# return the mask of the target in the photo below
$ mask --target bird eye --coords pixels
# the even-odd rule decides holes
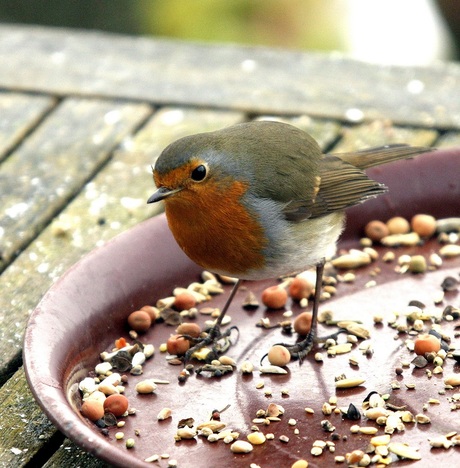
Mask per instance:
[[[207,169],[205,165],[199,165],[192,171],[191,176],[192,180],[196,182],[200,182],[203,181],[206,176],[207,172]]]

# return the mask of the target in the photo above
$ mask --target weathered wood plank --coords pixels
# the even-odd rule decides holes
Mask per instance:
[[[0,238],[0,272],[17,254],[82,187],[111,155],[111,151],[145,119],[151,111],[148,105],[81,99],[66,99],[0,167],[0,191],[2,195],[2,203],[0,207],[0,224],[2,228],[2,234]]]
[[[37,453],[55,434],[56,430],[37,405],[27,385],[24,372],[22,368],[0,389],[0,467],[21,467],[30,462]]]
[[[5,270],[0,278],[0,384],[5,381],[20,361],[23,332],[30,313],[53,282],[85,253],[142,220],[158,213],[159,208],[145,204],[154,187],[149,170],[162,149],[170,142],[187,134],[223,127],[244,119],[241,113],[198,110],[165,109],[158,113],[131,139],[126,139],[114,154],[113,158],[66,208],[15,261]]]
[[[435,130],[430,129],[403,127],[394,126],[391,122],[379,120],[368,124],[364,124],[346,128],[343,128],[343,137],[331,150],[331,152],[344,152],[389,144],[400,143],[410,144],[416,146],[432,146],[440,134]]]
[[[68,439],[66,439],[59,449],[55,452],[43,466],[42,468],[82,467],[87,468],[108,468],[112,465],[106,463],[89,453],[84,451]]]
[[[300,115],[302,116],[291,117],[269,116],[261,116],[256,119],[259,120],[275,120],[287,123],[298,127],[312,136],[323,150],[325,150],[331,146],[341,135],[341,125],[337,122],[326,120],[321,120],[312,118],[306,115]]]
[[[0,86],[12,89],[41,91],[63,95],[72,94],[105,96],[144,100],[160,104],[198,105],[237,109],[252,113],[306,114],[355,122],[383,118],[388,118],[399,124],[410,124],[428,127],[460,128],[460,100],[452,97],[460,95],[460,65],[452,63],[423,67],[380,66],[356,61],[337,54],[318,54],[254,47],[200,44],[135,37],[126,37],[95,32],[3,25],[0,28]]]
[[[56,103],[56,99],[49,96],[40,96],[7,92],[0,92],[0,161],[2,161],[8,154],[40,120],[47,111]]]

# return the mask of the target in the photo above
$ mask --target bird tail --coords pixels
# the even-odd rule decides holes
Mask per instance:
[[[371,167],[388,163],[398,160],[411,158],[423,153],[435,151],[435,148],[425,147],[419,147],[402,144],[393,144],[347,153],[336,153],[331,155],[339,158],[346,162],[351,164],[356,167],[362,169],[366,169]]]

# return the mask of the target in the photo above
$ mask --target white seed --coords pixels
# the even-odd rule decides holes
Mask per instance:
[[[241,440],[237,440],[230,446],[230,450],[234,453],[248,453],[252,451],[254,446],[250,443],[246,441]]]
[[[176,434],[180,441],[180,439],[190,439],[194,438],[197,434],[197,431],[193,428],[187,427],[183,427],[185,428],[179,428],[176,433]]]
[[[460,255],[460,245],[452,244],[446,244],[448,245],[444,245],[439,251],[439,254],[444,257],[449,258],[453,257],[458,256]]]
[[[261,432],[254,432],[249,434],[248,434],[247,438],[250,443],[254,445],[258,445],[263,444],[266,440],[266,439],[265,435]]]
[[[111,366],[110,362],[102,362],[104,363],[100,363],[95,366],[95,370],[96,374],[101,375],[106,375],[112,368],[112,364]]]
[[[350,352],[352,348],[352,344],[350,343],[343,343],[333,346],[329,347],[327,350],[328,355],[332,355],[343,354]]]
[[[382,256],[382,260],[387,263],[394,261],[395,257],[395,253],[392,251],[388,251]]]
[[[268,366],[263,366],[259,368],[259,372],[263,374],[287,374],[288,372],[287,370],[282,368],[282,367],[271,365],[266,365]]]
[[[170,418],[172,414],[172,410],[169,408],[164,407],[158,414],[157,417],[158,420],[164,420]]]
[[[227,425],[226,423],[220,421],[212,420],[211,421],[207,421],[198,425],[196,430],[202,430],[205,428],[211,429],[214,432],[218,432],[224,429]]]
[[[429,263],[433,266],[437,268],[441,267],[443,262],[441,257],[437,254],[436,253],[432,253],[429,257]]]
[[[401,413],[401,420],[405,423],[410,423],[415,422],[415,418],[411,411],[406,410]]]
[[[144,353],[139,351],[140,352],[135,353],[132,359],[132,367],[144,364],[146,357]]]
[[[323,449],[327,446],[327,445],[326,441],[322,440],[315,440],[312,445],[314,447],[319,447]]]
[[[388,446],[389,451],[395,454],[400,457],[415,460],[420,460],[421,456],[416,449],[409,446],[405,444],[396,442],[391,442]]]
[[[96,379],[89,377],[85,377],[79,384],[79,390],[84,394],[90,394],[97,390],[98,385],[95,380]]]
[[[380,241],[383,245],[391,247],[400,246],[415,246],[420,242],[420,238],[418,234],[414,232],[404,234],[394,234],[387,236],[383,237]]]
[[[370,443],[375,446],[384,446],[389,444],[391,439],[390,435],[389,434],[385,434],[385,435],[376,436],[372,438],[371,437]]]
[[[140,375],[144,372],[143,371],[142,365],[135,365],[137,366],[133,366],[130,371],[130,374],[135,375]]]
[[[358,268],[367,264],[371,263],[372,259],[367,253],[358,251],[353,251],[355,252],[342,255],[332,260],[331,262],[334,267],[340,269],[351,269]]]
[[[388,415],[388,411],[385,409],[381,407],[374,407],[366,410],[364,414],[367,418],[371,420],[375,420],[380,417],[385,417]]]
[[[338,322],[338,327],[343,328],[344,328],[351,334],[363,339],[368,339],[370,336],[370,332],[368,329],[361,325],[355,322]]]
[[[103,403],[106,398],[106,396],[102,391],[98,390],[95,391],[89,394],[83,398],[84,400],[99,401]]]
[[[256,383],[255,388],[258,389],[262,389],[264,387],[265,383],[263,380],[260,380]]]
[[[378,428],[370,426],[359,427],[359,432],[363,434],[369,435],[373,435],[377,433],[378,432]]]
[[[428,439],[429,441],[430,446],[439,448],[442,447],[446,449],[450,448],[453,444],[452,441],[448,440],[445,436],[439,436],[437,437]]]
[[[311,449],[311,454],[314,456],[319,456],[323,453],[323,449],[321,447],[313,446]]]
[[[354,378],[347,378],[339,380],[335,382],[335,387],[339,389],[350,388],[356,387],[363,384],[365,381],[365,379],[357,377],[352,377]]]
[[[451,374],[444,379],[444,383],[446,386],[450,386],[454,387],[456,386],[460,386],[460,374]]]
[[[315,353],[314,357],[315,361],[319,362],[323,362],[324,358],[322,353],[318,352],[316,353]]]
[[[171,296],[158,300],[155,306],[159,309],[171,308],[173,305],[175,301],[175,296]]]
[[[136,391],[140,394],[147,394],[152,393],[156,390],[157,386],[151,379],[147,379],[137,383],[135,387]]]
[[[331,405],[327,402],[324,402],[322,406],[322,411],[324,415],[328,415],[332,414],[333,409]]]
[[[159,458],[160,458],[158,454],[155,454],[145,459],[144,460],[144,461],[149,463],[151,462],[155,462],[159,460]]]
[[[116,386],[113,385],[104,381],[98,385],[98,390],[106,395],[117,394],[119,393],[119,391]]]
[[[153,344],[147,344],[144,346],[143,353],[144,355],[147,359],[153,356],[154,354],[155,349]]]
[[[353,434],[355,434],[359,432],[360,428],[360,426],[358,425],[352,425],[350,428],[350,432]]]
[[[241,364],[241,368],[240,369],[243,374],[250,374],[253,372],[254,368],[253,364],[249,361],[245,361]]]
[[[419,424],[427,424],[431,423],[431,422],[430,418],[426,415],[422,413],[420,413],[415,415],[415,421]]]
[[[232,367],[236,367],[236,361],[232,358],[228,356],[224,355],[222,356],[220,356],[219,359],[220,364],[227,365],[231,365]]]

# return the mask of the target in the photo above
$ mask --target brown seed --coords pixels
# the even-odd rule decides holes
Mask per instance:
[[[290,353],[287,348],[281,345],[275,345],[271,347],[268,353],[268,359],[271,364],[275,366],[284,366],[291,361],[291,357]]]
[[[200,326],[196,323],[186,322],[184,322],[177,327],[176,332],[179,335],[183,335],[190,336],[194,338],[198,338],[201,334],[201,330]]]
[[[288,295],[284,288],[277,285],[266,288],[262,293],[261,300],[266,307],[270,309],[279,309],[284,307],[287,301]]]
[[[293,324],[295,332],[299,334],[300,335],[304,336],[308,335],[309,332],[311,327],[312,317],[312,312],[308,311],[309,312],[303,312],[296,317]]]
[[[129,315],[127,320],[130,327],[137,332],[146,332],[150,327],[152,323],[151,317],[148,312],[142,310],[138,310],[133,312]]]
[[[118,394],[114,394],[107,397],[104,401],[104,410],[111,413],[117,417],[123,415],[127,411],[129,404],[128,399],[123,395]]]
[[[436,221],[434,217],[430,215],[424,214],[418,214],[413,216],[411,220],[411,229],[422,237],[431,237],[436,231]]]
[[[379,241],[390,233],[388,228],[386,224],[381,221],[377,220],[373,220],[366,225],[364,229],[365,235],[369,238],[374,241]]]
[[[195,297],[191,292],[183,291],[176,296],[173,305],[174,308],[179,311],[186,310],[191,309],[189,308],[195,307],[196,303],[196,299]]]
[[[304,277],[298,276],[294,278],[290,284],[288,292],[290,297],[298,302],[302,299],[310,297],[314,289],[314,285]]]
[[[88,400],[83,402],[81,409],[81,413],[87,418],[92,421],[96,421],[100,419],[104,416],[104,407],[102,401],[93,399],[94,400]]]
[[[153,306],[149,305],[144,305],[140,310],[147,312],[151,318],[152,324],[159,318],[160,314],[160,313],[159,309]]]

